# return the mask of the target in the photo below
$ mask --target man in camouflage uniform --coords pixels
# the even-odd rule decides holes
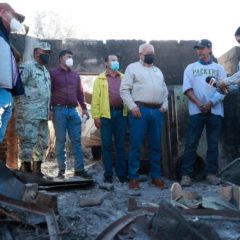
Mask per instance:
[[[41,164],[45,156],[48,145],[48,123],[50,99],[51,85],[50,76],[48,71],[45,66],[48,62],[51,50],[51,46],[46,42],[39,42],[34,48],[34,58],[32,61],[26,62],[20,66],[20,72],[25,92],[25,96],[21,96],[16,99],[17,121],[17,131],[19,138],[19,158],[21,162],[21,166],[20,170],[27,172],[31,172],[31,163],[33,160],[32,167],[32,171],[34,175],[43,176],[41,169]]]

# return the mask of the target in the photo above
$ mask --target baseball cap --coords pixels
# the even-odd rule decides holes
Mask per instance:
[[[199,41],[194,47],[194,49],[207,47],[208,48],[212,48],[212,42],[211,41],[206,39],[203,39]]]
[[[12,13],[13,16],[22,23],[25,19],[25,16],[21,14],[16,12],[8,3],[0,3],[0,10],[2,9],[7,11],[11,13]]]
[[[51,45],[49,43],[45,42],[38,42],[34,47],[34,49],[40,49],[48,51],[53,51],[51,49]]]

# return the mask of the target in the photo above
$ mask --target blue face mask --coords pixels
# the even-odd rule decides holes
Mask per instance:
[[[114,60],[116,61],[112,61],[111,64],[111,69],[114,71],[118,71],[120,66],[118,61]]]

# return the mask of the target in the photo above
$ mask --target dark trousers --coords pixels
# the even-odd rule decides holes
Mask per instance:
[[[221,129],[222,117],[218,115],[210,114],[212,113],[206,114],[201,113],[199,114],[193,115],[189,117],[188,129],[187,130],[186,141],[183,159],[181,170],[182,175],[191,175],[193,170],[193,165],[196,159],[196,152],[203,129],[206,127],[207,147],[206,162],[205,175],[212,174],[216,174],[218,170],[218,142],[220,137]]]
[[[104,175],[105,177],[114,175],[113,174],[113,169],[112,148],[112,139],[114,136],[114,140],[116,152],[116,156],[115,171],[117,176],[126,176],[126,169],[125,144],[126,128],[127,118],[123,116],[123,111],[122,109],[118,109],[116,110],[111,110],[111,119],[103,118],[101,118],[101,129],[102,151],[102,156],[103,164],[105,172]]]

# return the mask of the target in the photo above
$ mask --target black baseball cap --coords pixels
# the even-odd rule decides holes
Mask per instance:
[[[203,39],[199,41],[194,47],[194,49],[201,48],[205,48],[206,47],[211,49],[212,47],[212,42],[211,41],[206,39]]]

